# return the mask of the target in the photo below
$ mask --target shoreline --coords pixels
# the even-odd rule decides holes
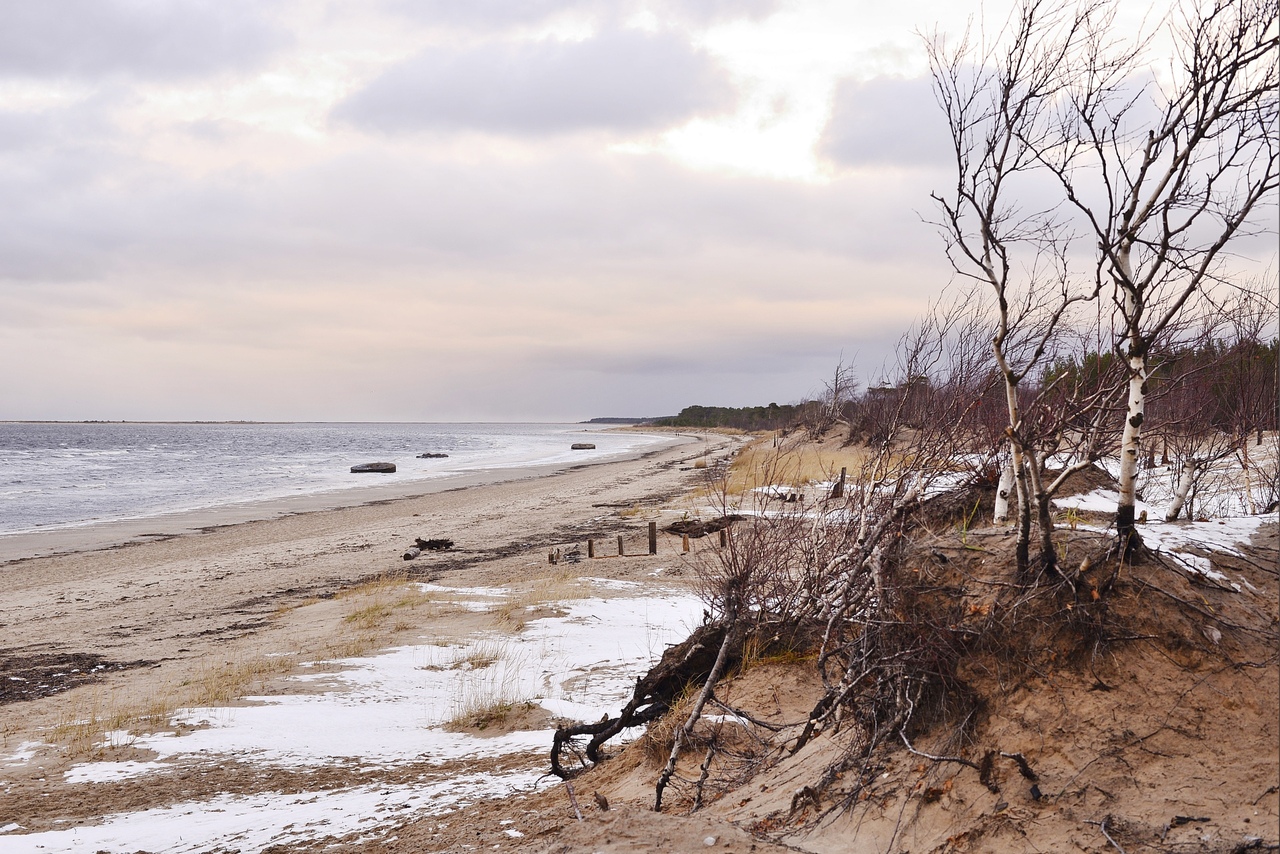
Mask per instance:
[[[661,441],[641,449],[619,452],[596,460],[485,468],[436,477],[351,487],[277,498],[253,499],[218,506],[129,518],[63,524],[41,530],[0,534],[0,568],[34,559],[84,553],[162,540],[249,523],[277,520],[292,516],[373,505],[486,486],[540,479],[568,471],[645,459],[676,447],[703,440],[694,435],[654,433]]]
[[[648,523],[678,518],[703,474],[693,464],[709,454],[726,459],[741,442],[717,435],[689,436],[612,461],[578,464],[550,472],[477,472],[501,481],[462,488],[456,481],[422,496],[362,495],[364,503],[259,520],[96,551],[29,558],[5,565],[3,688],[0,698],[0,762],[7,774],[0,809],[11,825],[0,831],[0,847],[62,844],[81,828],[110,836],[116,821],[148,822],[153,811],[238,803],[246,822],[267,821],[273,840],[289,842],[295,817],[277,793],[294,790],[333,804],[372,779],[380,791],[404,784],[453,792],[478,773],[503,779],[496,804],[510,797],[522,774],[542,775],[556,712],[520,697],[503,725],[461,724],[463,731],[423,725],[418,713],[368,711],[374,724],[408,728],[416,744],[454,738],[478,754],[463,764],[423,755],[389,762],[362,738],[300,765],[258,751],[252,727],[246,745],[209,753],[183,747],[251,715],[287,715],[295,705],[362,689],[343,673],[399,655],[411,659],[378,703],[429,690],[433,680],[466,674],[462,692],[443,699],[446,710],[504,687],[484,681],[495,671],[461,658],[471,648],[521,666],[527,649],[557,656],[559,624],[577,632],[572,651],[588,657],[555,671],[549,709],[576,708],[605,677],[627,688],[635,673],[611,670],[617,634],[607,623],[610,608],[634,624],[631,634],[652,647],[661,630],[683,638],[702,606],[689,603],[697,556],[683,551],[680,536],[662,535],[656,556],[648,553]],[[402,555],[415,536],[452,538],[455,547],[404,562]],[[598,559],[549,565],[548,549],[573,547],[594,538]],[[124,830],[96,847],[122,853],[139,848],[136,832]],[[209,726],[189,718],[197,709],[222,709]],[[507,735],[526,746],[487,755]],[[573,601],[600,603],[579,614]],[[499,824],[493,842],[511,841]],[[626,603],[672,600],[680,606]],[[339,786],[316,781],[320,772]]]

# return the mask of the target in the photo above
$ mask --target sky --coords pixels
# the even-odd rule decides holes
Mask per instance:
[[[931,0],[407,0],[0,0],[0,375],[0,419],[518,421],[671,414],[690,404],[743,406],[790,402],[817,392],[842,359],[866,382],[882,371],[898,338],[952,280],[929,196],[951,180],[944,124],[931,92],[921,31],[961,32],[969,19],[1003,21],[1009,4],[965,5]]]

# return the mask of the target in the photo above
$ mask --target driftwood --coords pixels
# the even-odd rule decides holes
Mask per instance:
[[[686,535],[692,538],[699,538],[720,531],[745,518],[738,514],[728,514],[704,523],[700,520],[681,520],[668,525],[664,530],[671,534]]]
[[[687,640],[666,650],[661,659],[646,675],[638,679],[631,699],[616,717],[605,717],[598,722],[559,727],[554,734],[550,756],[552,773],[566,779],[576,772],[563,768],[560,755],[575,736],[591,735],[584,752],[586,759],[593,763],[601,761],[600,750],[606,741],[627,728],[646,724],[665,714],[691,683],[705,680],[712,671],[724,642],[727,627],[722,623],[701,625]],[[741,648],[729,651],[730,658],[735,661],[741,657]]]
[[[449,539],[429,539],[415,538],[415,545],[407,549],[403,554],[403,560],[408,561],[413,560],[419,556],[423,551],[434,551],[447,550],[453,548],[454,542]]]

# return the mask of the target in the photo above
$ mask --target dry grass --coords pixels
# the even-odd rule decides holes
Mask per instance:
[[[444,726],[450,730],[469,729],[484,730],[491,726],[503,724],[513,714],[535,708],[535,704],[530,700],[518,700],[512,701],[501,699],[486,703],[482,703],[456,713]]]
[[[79,696],[68,695],[67,713],[46,732],[48,742],[61,746],[73,758],[103,757],[112,749],[129,746],[138,736],[173,729],[172,719],[185,708],[225,706],[266,688],[268,682],[292,672],[301,661],[321,662],[362,657],[383,647],[393,634],[414,629],[423,619],[463,610],[474,597],[446,592],[426,593],[400,573],[388,573],[342,591],[335,596],[344,610],[327,639],[288,655],[228,655],[228,659],[216,664],[201,663],[181,684],[169,685],[142,702],[126,703],[113,693],[83,688]],[[494,668],[511,656],[510,646],[499,640],[459,649],[449,667],[474,672],[455,703],[454,718],[459,724],[482,729],[527,706],[526,698],[518,695],[515,680],[501,675],[514,667]],[[530,619],[548,614],[557,602],[592,596],[591,583],[579,580],[570,567],[530,582],[504,599],[492,610],[493,618],[505,627],[518,630]],[[276,608],[272,616],[278,619],[295,610],[323,602],[315,599]]]
[[[674,743],[676,731],[685,725],[696,701],[701,686],[691,683],[673,702],[667,712],[647,726],[644,733],[635,741],[637,747],[654,767],[660,767],[666,763]],[[684,743],[687,748],[693,744],[689,738]]]
[[[768,665],[799,665],[816,661],[817,655],[815,651],[792,644],[782,643],[773,638],[762,638],[757,633],[752,633],[744,640],[741,659],[734,670],[735,674],[744,673],[756,667]]]
[[[519,630],[531,619],[553,612],[557,603],[567,600],[589,597],[592,593],[590,584],[578,581],[574,575],[567,571],[537,579],[526,589],[512,593],[490,611],[494,621],[504,628]]]
[[[445,725],[452,728],[471,728],[483,730],[489,726],[502,723],[512,712],[531,708],[531,698],[521,695],[520,672],[524,663],[519,654],[503,643],[496,641],[492,644],[477,645],[457,658],[458,666],[463,666],[473,659],[480,664],[464,674],[459,684],[457,695],[451,699],[451,716]],[[501,661],[504,667],[493,667]]]
[[[492,639],[487,639],[464,648],[457,653],[448,665],[449,669],[464,669],[477,670],[487,668],[498,662],[507,658],[510,652],[509,645],[504,642]]]
[[[294,669],[298,659],[291,655],[260,656],[224,662],[221,666],[202,666],[193,679],[182,684],[188,688],[183,704],[187,706],[208,707],[228,704],[250,693],[255,684],[261,689],[267,681]]]
[[[148,701],[145,707],[134,708],[117,704],[116,695],[94,690],[85,697],[82,705],[68,712],[50,730],[48,737],[50,743],[63,745],[73,756],[90,757],[101,757],[111,748],[126,747],[132,743],[134,730],[147,731],[139,726],[145,722],[152,722],[152,729],[163,727],[175,710],[158,697]]]
[[[292,655],[252,657],[225,662],[218,666],[202,665],[193,676],[174,687],[167,687],[140,702],[123,703],[113,694],[99,690],[83,692],[80,698],[48,732],[47,741],[65,748],[72,757],[101,758],[109,749],[130,746],[139,735],[172,729],[171,720],[181,709],[225,705],[263,688],[268,680],[294,670],[298,659]]]
[[[746,445],[732,459],[723,483],[713,489],[705,488],[701,491],[702,498],[713,492],[736,496],[741,496],[756,488],[775,485],[802,488],[810,483],[837,479],[842,467],[847,468],[851,476],[862,468],[872,456],[872,451],[864,447],[842,447],[834,443],[827,445],[775,446],[773,438],[764,438]]]
[[[330,660],[362,657],[372,651],[381,647],[385,638],[379,634],[362,633],[336,638],[323,645],[321,660]]]
[[[343,618],[343,622],[352,626],[359,632],[370,633],[385,628],[401,610],[415,610],[433,604],[432,597],[425,593],[414,583],[410,582],[401,574],[388,574],[356,586],[340,594],[339,599],[356,601],[354,605]],[[402,619],[394,622],[394,626],[409,627],[409,623]],[[437,609],[428,609],[426,616],[436,616]]]

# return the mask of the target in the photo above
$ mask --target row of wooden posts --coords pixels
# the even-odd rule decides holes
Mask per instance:
[[[657,555],[658,534],[656,522],[648,522],[648,555]],[[587,542],[587,557],[593,559],[597,557],[596,550],[596,540],[589,538]],[[617,535],[617,556],[625,556],[624,535]],[[722,529],[718,532],[720,547],[726,547],[728,543],[727,529]],[[688,553],[691,548],[689,535],[687,533],[682,535],[682,551]],[[557,563],[560,556],[558,548],[549,553],[548,558],[550,563]]]

